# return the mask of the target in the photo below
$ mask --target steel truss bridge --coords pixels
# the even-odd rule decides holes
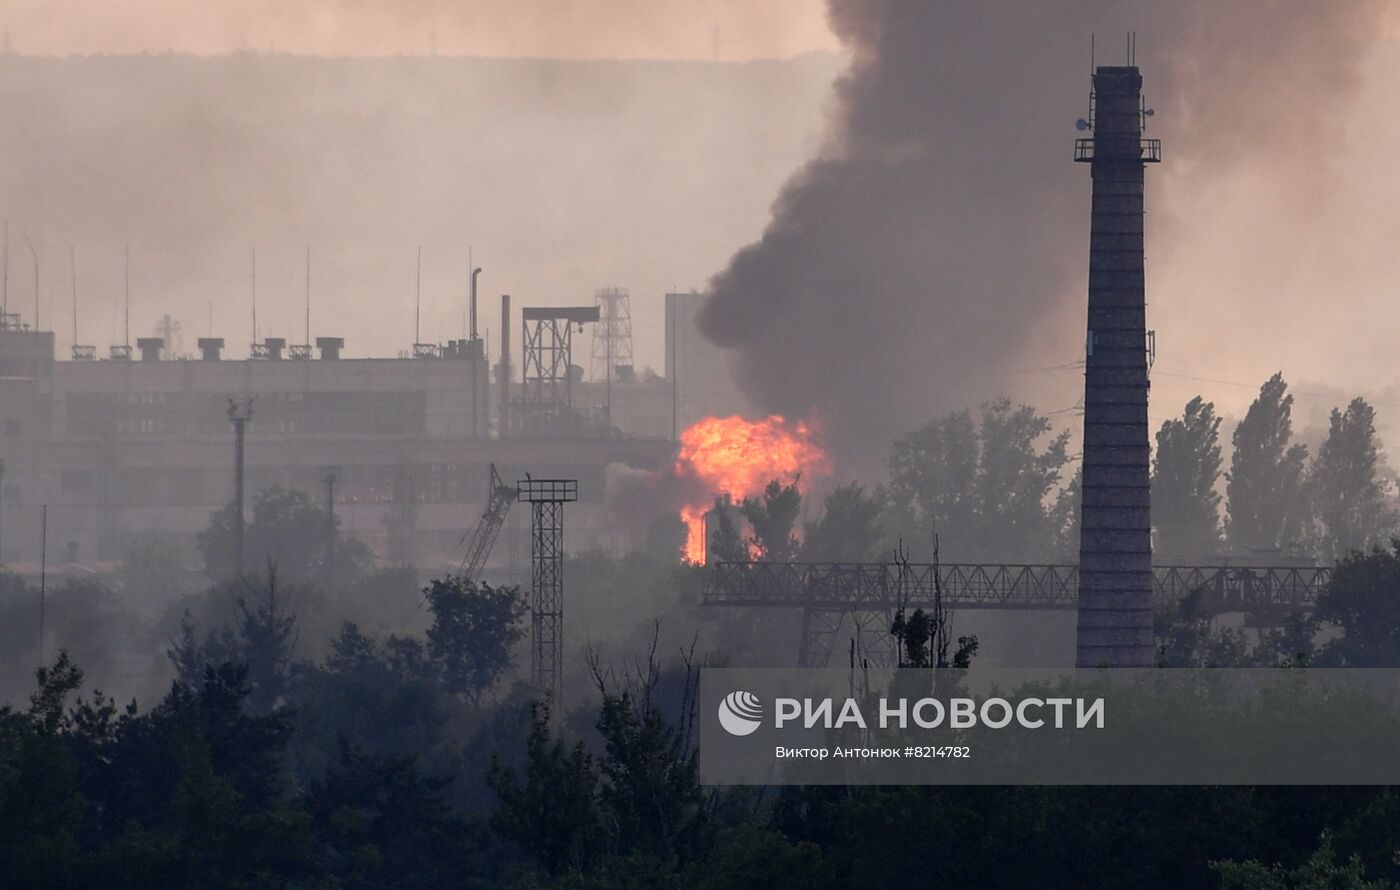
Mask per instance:
[[[1072,565],[939,564],[936,572],[933,564],[716,562],[708,565],[701,604],[712,607],[782,607],[803,609],[799,663],[805,666],[826,664],[847,620],[853,625],[849,634],[875,663],[887,662],[893,653],[889,630],[895,610],[931,607],[938,587],[946,609],[1070,610],[1077,606],[1078,568]],[[1249,627],[1275,627],[1290,613],[1309,610],[1331,578],[1330,566],[1154,566],[1154,595],[1158,606],[1171,606],[1195,594],[1197,614],[1212,617],[1239,612]]]

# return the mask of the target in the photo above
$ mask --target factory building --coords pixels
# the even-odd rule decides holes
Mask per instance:
[[[249,516],[255,495],[273,484],[300,489],[322,504],[331,489],[342,529],[368,544],[385,561],[433,571],[461,561],[463,536],[473,529],[486,502],[489,465],[495,464],[507,480],[534,476],[578,479],[579,502],[570,515],[568,549],[620,548],[603,496],[610,465],[656,471],[673,461],[671,386],[653,374],[605,384],[584,382],[568,354],[560,356],[554,371],[568,376],[567,401],[545,406],[552,384],[518,354],[491,368],[480,339],[465,339],[438,346],[415,345],[400,358],[344,358],[339,337],[290,346],[275,337],[252,345],[247,359],[228,359],[221,338],[201,338],[197,354],[170,361],[159,338],[139,339],[136,351],[114,347],[111,358],[99,359],[91,347],[74,347],[72,359],[57,360],[53,332],[31,330],[14,314],[0,320],[0,560],[11,566],[39,563],[41,509],[48,505],[48,562],[99,566],[119,562],[137,542],[154,539],[177,545],[194,562],[197,536],[215,511],[233,502],[235,451],[231,404],[252,404],[246,431],[246,491]],[[489,565],[501,574],[510,560],[528,561],[528,520],[521,515],[506,529]],[[511,420],[529,391],[532,416],[552,420],[526,424]],[[529,322],[514,349],[530,348]],[[611,405],[600,411],[604,388]]]

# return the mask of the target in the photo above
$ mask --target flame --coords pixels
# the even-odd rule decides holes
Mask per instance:
[[[778,414],[755,420],[748,420],[740,416],[704,418],[683,431],[676,466],[677,476],[695,478],[703,484],[703,494],[682,506],[680,514],[687,527],[686,559],[697,563],[703,560],[705,549],[703,519],[716,495],[728,495],[736,501],[760,493],[770,481],[795,479],[804,494],[812,476],[830,472],[830,458],[817,442],[814,430],[803,421],[789,421]]]

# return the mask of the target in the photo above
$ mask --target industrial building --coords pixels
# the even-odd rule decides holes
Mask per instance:
[[[398,358],[345,358],[341,338],[321,337],[306,345],[270,337],[247,348],[248,358],[227,358],[224,339],[201,338],[199,354],[170,360],[159,337],[137,340],[137,348],[113,347],[110,358],[98,358],[93,347],[74,346],[72,358],[57,359],[54,332],[30,329],[17,314],[6,314],[0,324],[0,559],[10,566],[39,563],[41,509],[47,505],[49,564],[76,563],[97,568],[120,561],[136,542],[154,539],[178,545],[191,561],[211,513],[234,501],[235,448],[230,400],[252,406],[246,429],[246,492],[249,514],[255,494],[275,484],[300,489],[321,503],[330,489],[341,526],[388,562],[433,570],[461,561],[463,536],[473,529],[486,503],[491,463],[509,480],[533,476],[578,479],[578,504],[570,511],[569,550],[621,547],[603,499],[609,465],[657,471],[673,461],[674,386],[661,376],[616,370],[586,383],[579,368],[587,343],[568,343],[589,321],[534,307],[511,313],[505,297],[503,323],[515,322],[518,339],[506,338],[494,368],[478,336],[441,344],[415,344]],[[509,562],[528,560],[528,517],[516,517],[505,530],[487,571],[503,575]],[[562,332],[565,342],[545,344],[548,334]]]

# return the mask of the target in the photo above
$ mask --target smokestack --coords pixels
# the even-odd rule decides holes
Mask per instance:
[[[219,361],[221,358],[221,351],[225,344],[224,338],[199,338],[197,342],[198,347],[202,355],[202,360],[207,361]]]
[[[1092,120],[1079,123],[1094,135],[1077,140],[1074,160],[1091,164],[1092,188],[1086,355],[1077,658],[1079,667],[1149,667],[1153,664],[1152,579],[1144,261],[1144,164],[1160,160],[1160,142],[1142,139],[1142,79],[1137,66],[1100,67],[1093,76]]]
[[[508,435],[510,427],[510,413],[509,409],[512,375],[510,345],[511,332],[510,328],[511,296],[504,293],[501,297],[501,315],[500,360],[498,367],[498,383],[500,394],[498,425],[498,435],[503,436]]]
[[[142,362],[156,362],[160,360],[160,353],[164,345],[164,338],[159,337],[137,338],[137,346],[140,351]]]
[[[478,278],[482,271],[480,267],[472,269],[470,282],[469,317],[469,340],[474,341],[479,340],[478,327],[478,309],[477,292]]]
[[[321,360],[338,360],[340,357],[340,351],[344,345],[344,338],[336,337],[318,337],[316,340],[316,346],[321,350]]]

